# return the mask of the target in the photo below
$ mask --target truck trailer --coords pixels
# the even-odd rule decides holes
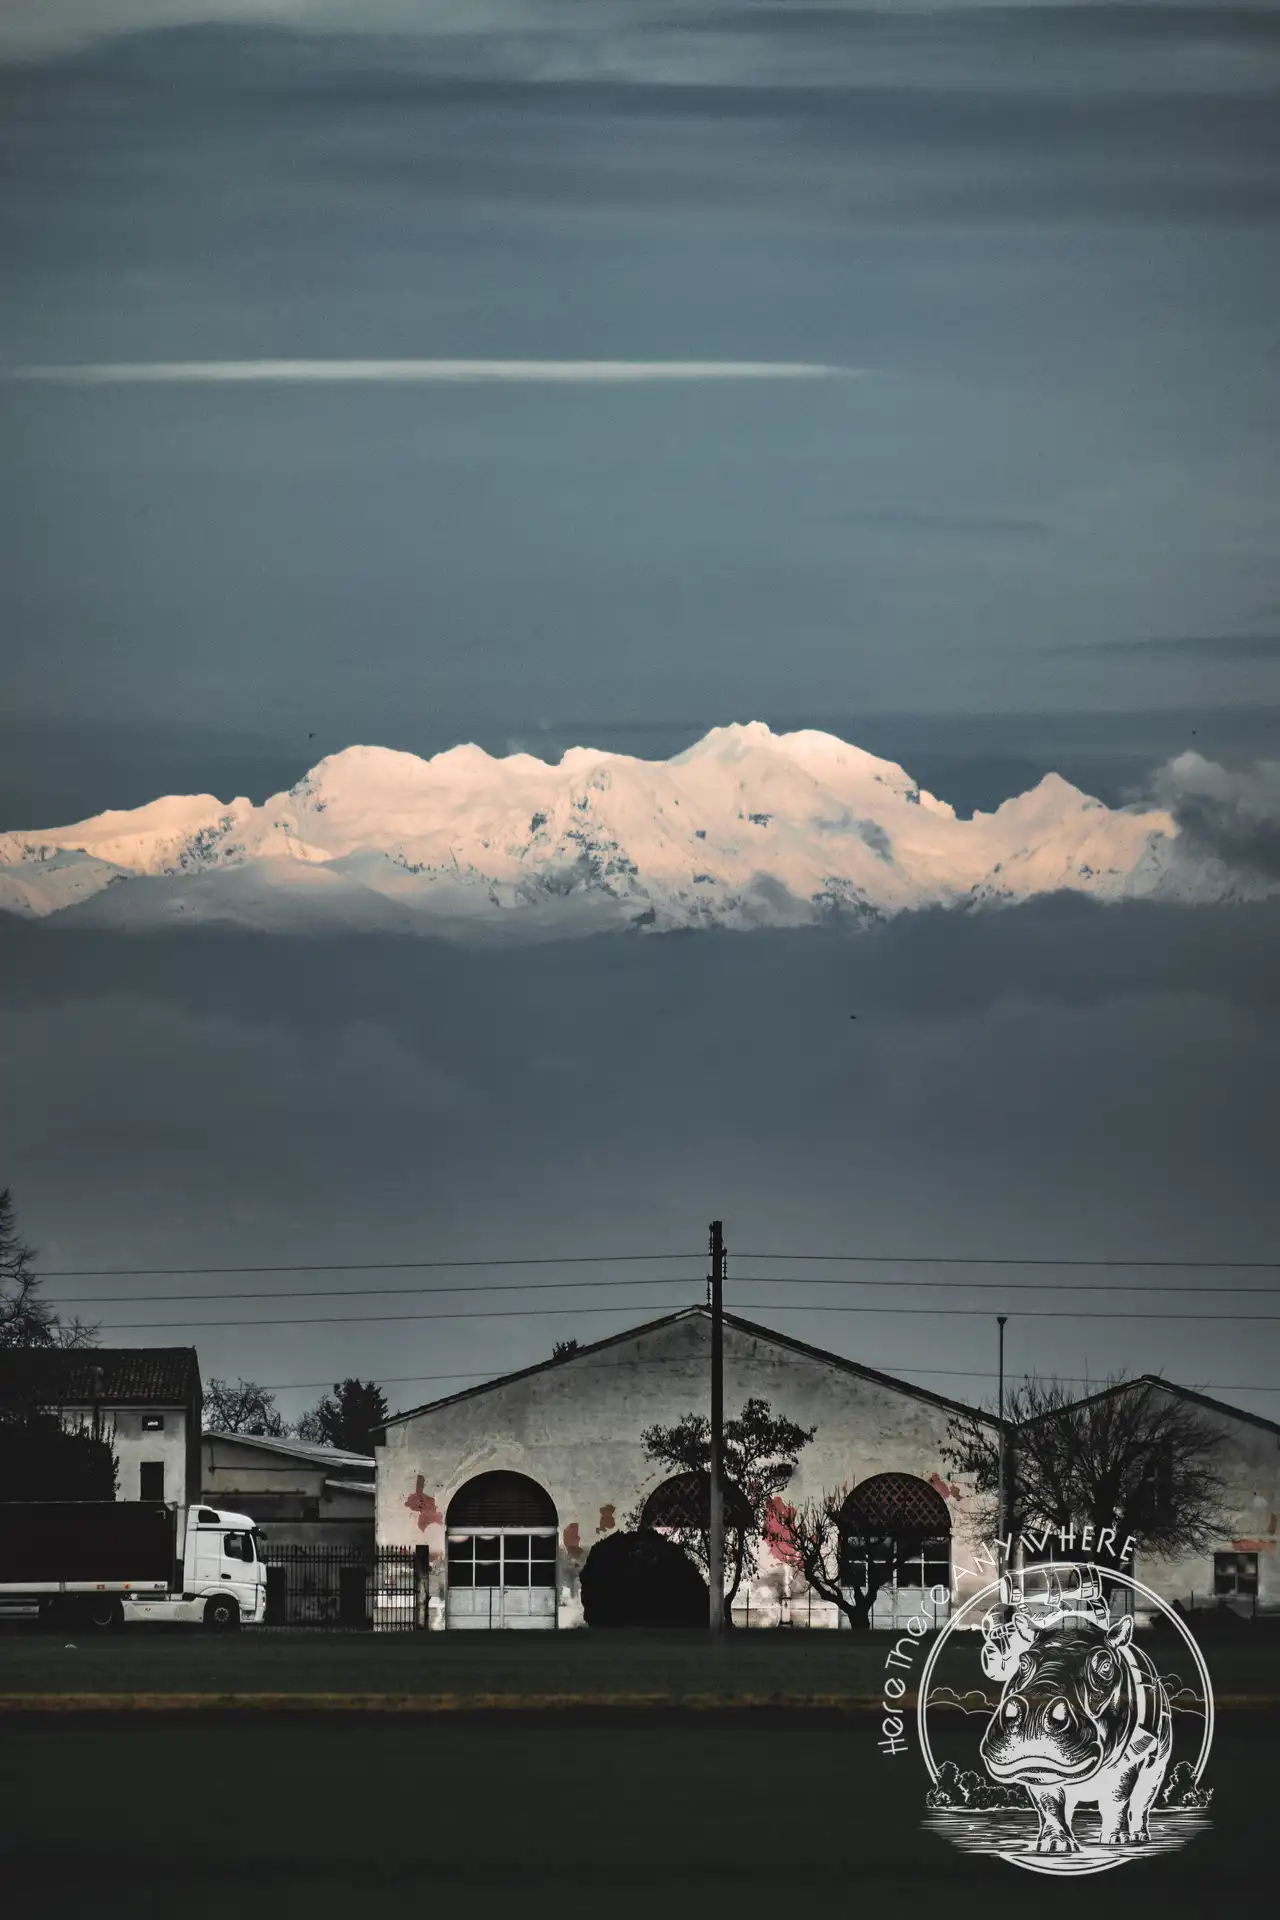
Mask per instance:
[[[120,1501],[0,1502],[0,1618],[23,1618],[103,1630],[136,1622],[200,1624],[216,1631],[262,1622],[265,1613],[266,1574],[254,1521],[247,1516],[202,1505],[186,1508],[164,1503]]]

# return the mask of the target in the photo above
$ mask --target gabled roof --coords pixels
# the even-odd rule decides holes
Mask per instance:
[[[1275,1434],[1280,1434],[1280,1423],[1246,1409],[1210,1397],[1193,1389],[1182,1386],[1156,1374],[1143,1374],[1132,1378],[1113,1382],[1094,1393],[1064,1404],[1061,1409],[1053,1409],[1021,1424],[1028,1427],[1053,1418],[1058,1414],[1073,1411],[1132,1390],[1137,1387],[1156,1388],[1198,1405],[1217,1414],[1258,1426]],[[1010,1423],[1012,1430],[1017,1431],[1015,1423]]]
[[[556,1356],[388,1417],[386,1429],[408,1420],[481,1395],[556,1368],[574,1366],[587,1357],[625,1342],[645,1337],[683,1321],[710,1317],[710,1308],[700,1303],[576,1348],[573,1354]],[[995,1415],[870,1368],[726,1311],[723,1316],[725,1326],[838,1370],[963,1416],[972,1416],[997,1426]]]
[[[131,1405],[177,1407],[201,1404],[202,1393],[196,1348],[190,1347],[100,1348],[83,1349],[15,1348],[0,1350],[0,1400],[49,1406]]]
[[[328,1468],[367,1468],[371,1474],[375,1467],[374,1457],[292,1438],[223,1431],[209,1429],[202,1434],[203,1440],[222,1440],[303,1461],[307,1464]]]

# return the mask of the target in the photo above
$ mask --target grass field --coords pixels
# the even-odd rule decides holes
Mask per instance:
[[[878,1700],[892,1637],[818,1633],[738,1632],[716,1647],[697,1633],[397,1634],[244,1631],[224,1638],[196,1630],[131,1628],[105,1636],[50,1634],[17,1629],[0,1632],[0,1696],[59,1693],[355,1693],[597,1697],[636,1694],[723,1699],[830,1696]],[[1204,1648],[1215,1690],[1226,1697],[1280,1698],[1280,1636],[1245,1635]],[[960,1687],[975,1684],[970,1637],[953,1636],[939,1665],[938,1679]],[[1165,1670],[1181,1665],[1168,1640],[1149,1643]],[[912,1670],[918,1674],[928,1648],[926,1640]]]

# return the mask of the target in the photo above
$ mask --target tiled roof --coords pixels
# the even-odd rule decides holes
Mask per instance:
[[[197,1353],[194,1347],[152,1347],[144,1348],[96,1348],[80,1350],[29,1348],[0,1350],[0,1401],[34,1402],[54,1406],[91,1405],[95,1399],[105,1405],[185,1406],[191,1398],[200,1404],[201,1390]]]

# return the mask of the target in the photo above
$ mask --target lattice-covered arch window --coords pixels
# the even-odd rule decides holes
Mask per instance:
[[[661,1531],[708,1532],[710,1524],[710,1476],[705,1472],[688,1472],[670,1477],[651,1492],[645,1501],[641,1516],[641,1526]],[[736,1489],[726,1486],[724,1490],[724,1513],[726,1525],[750,1526],[751,1515],[748,1503]]]
[[[946,1502],[933,1486],[918,1477],[898,1472],[873,1476],[855,1487],[841,1508],[841,1572],[844,1585],[865,1587],[869,1574],[877,1576],[872,1583],[909,1589],[951,1586],[951,1521]]]

